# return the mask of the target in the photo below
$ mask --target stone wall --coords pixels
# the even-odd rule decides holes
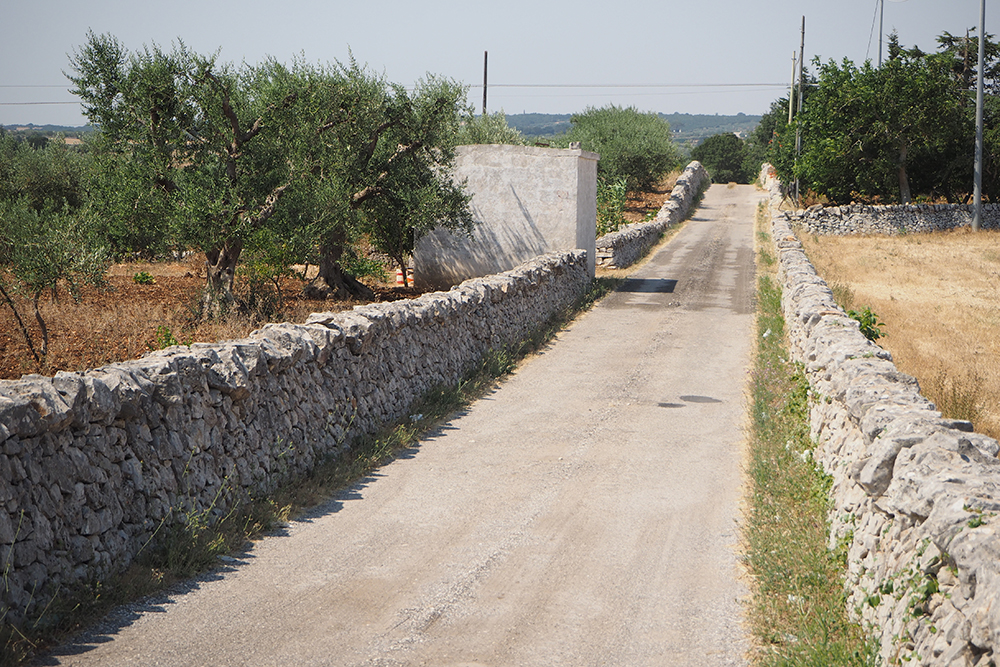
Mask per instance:
[[[596,181],[598,154],[578,149],[559,149],[510,145],[467,145],[457,147],[454,174],[457,181],[464,181],[471,197],[471,208],[476,225],[471,236],[453,233],[443,228],[436,229],[417,239],[414,255],[414,281],[420,288],[445,289],[467,279],[506,271],[531,258],[547,252],[581,249],[588,251],[593,275],[596,226]]]
[[[413,300],[359,306],[350,312],[313,314],[305,325],[271,324],[238,341],[172,347],[135,360],[81,373],[58,373],[55,377],[27,376],[18,381],[0,381],[0,617],[8,622],[47,602],[58,586],[98,579],[125,568],[159,525],[184,512],[203,512],[217,517],[241,499],[267,492],[386,423],[407,416],[414,400],[436,385],[456,383],[487,351],[519,343],[555,313],[577,301],[591,281],[585,251],[544,254],[506,273],[467,281],[449,291],[427,294]]]
[[[876,234],[890,235],[938,231],[971,226],[974,214],[974,207],[969,205],[947,204],[921,204],[877,206],[853,204],[846,206],[823,207],[819,205],[785,214],[790,221],[811,233],[823,235]],[[981,229],[1000,229],[1000,204],[984,204],[981,225]]]
[[[986,666],[995,664],[994,650],[1000,645],[1000,471],[997,441],[973,431],[969,422],[944,419],[932,403],[920,395],[917,380],[896,370],[889,353],[866,339],[833,300],[833,294],[808,261],[784,214],[772,215],[772,233],[779,254],[783,304],[792,357],[804,364],[811,386],[811,428],[816,447],[814,457],[834,479],[831,548],[842,545],[847,548],[849,610],[881,641],[881,655],[887,664]]]
[[[710,184],[710,178],[707,172],[699,162],[693,161],[687,166],[678,180],[669,197],[652,221],[631,224],[621,229],[598,238],[596,242],[597,264],[609,268],[623,268],[632,264],[642,257],[659,239],[663,232],[683,219],[697,196]]]

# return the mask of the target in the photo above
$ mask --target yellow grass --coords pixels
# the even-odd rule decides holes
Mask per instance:
[[[882,329],[887,336],[877,342],[892,353],[898,369],[919,379],[922,392],[949,417],[971,419],[978,431],[1000,439],[1000,233],[964,229],[947,232],[886,237],[821,237],[804,233],[799,234],[810,258],[846,309],[861,310],[868,305],[885,325]]]

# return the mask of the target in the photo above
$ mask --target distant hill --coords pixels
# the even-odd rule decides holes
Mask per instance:
[[[752,116],[741,113],[734,116],[720,115],[698,115],[674,113],[659,115],[669,122],[677,143],[692,147],[711,136],[723,133],[735,133],[744,138],[758,125],[762,117],[758,115]]]
[[[549,137],[565,133],[570,127],[571,114],[554,114],[524,113],[522,114],[510,114],[506,115],[507,124],[521,132],[525,137]]]
[[[94,127],[90,125],[82,126],[35,125],[30,123],[23,125],[6,125],[2,126],[4,130],[14,133],[35,133],[45,135],[61,133],[69,135],[77,135],[89,133],[94,131]]]
[[[761,120],[761,116],[753,116],[740,113],[736,115],[699,115],[675,113],[665,114],[659,116],[669,122],[677,143],[689,149],[695,146],[706,138],[716,134],[733,132],[745,137],[754,129]],[[508,125],[517,129],[528,138],[551,137],[564,133],[570,128],[571,114],[551,114],[525,113],[506,115]]]

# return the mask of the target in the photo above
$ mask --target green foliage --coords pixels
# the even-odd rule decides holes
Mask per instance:
[[[94,245],[86,217],[74,214],[66,207],[61,209],[48,206],[39,211],[33,208],[30,199],[0,202],[0,265],[8,270],[0,275],[0,294],[17,319],[30,350],[38,364],[48,353],[48,331],[40,311],[40,300],[44,292],[49,291],[55,296],[58,285],[65,286],[74,299],[79,299],[79,287],[83,284],[103,285],[107,262],[105,248]],[[13,295],[20,295],[31,303],[35,319],[41,331],[42,340],[37,350],[15,304]]]
[[[463,184],[455,182],[451,174],[466,88],[451,80],[428,76],[411,93],[401,86],[392,84],[353,61],[324,69],[297,62],[291,75],[310,84],[299,96],[296,105],[317,110],[317,140],[306,144],[303,154],[313,176],[309,188],[298,188],[283,219],[295,228],[309,246],[316,248],[321,277],[331,292],[341,292],[335,281],[340,280],[344,265],[340,263],[350,243],[364,235],[374,247],[404,266],[419,234],[437,225],[469,231],[473,222]]]
[[[458,132],[457,143],[461,145],[466,144],[501,144],[522,145],[526,143],[520,131],[508,125],[506,114],[501,110],[492,114],[488,113],[477,116],[470,112],[465,115]]]
[[[61,208],[64,204],[74,211],[80,209],[87,199],[87,180],[91,169],[90,162],[91,156],[87,151],[66,146],[61,134],[35,148],[29,141],[18,141],[4,132],[0,137],[0,200],[24,199],[33,210],[40,211],[47,206]]]
[[[680,165],[681,155],[672,140],[669,124],[654,113],[642,113],[632,107],[625,108],[611,105],[601,108],[589,108],[581,114],[576,114],[571,118],[572,126],[564,138],[570,142],[580,142],[583,149],[601,154],[598,169],[600,177],[612,183],[625,178],[629,190],[648,189],[665,174]]]
[[[788,124],[788,98],[782,98],[772,103],[767,113],[762,117],[761,121],[749,136],[745,144],[746,151],[743,168],[748,177],[756,178],[763,163],[770,163],[775,167],[779,177],[785,183],[794,182],[795,148],[795,131],[794,124]],[[808,86],[805,90],[807,100],[812,89]]]
[[[179,340],[168,326],[159,324],[156,328],[156,338],[155,343],[148,343],[147,346],[150,350],[159,350],[178,345],[190,346],[193,342],[193,337],[189,337],[184,341]]]
[[[181,42],[168,52],[154,46],[129,54],[113,36],[90,33],[86,44],[71,59],[73,91],[81,100],[87,117],[101,130],[94,147],[101,152],[99,185],[104,194],[96,200],[117,222],[117,229],[125,230],[135,215],[140,242],[172,237],[176,242],[205,250],[209,265],[209,292],[223,300],[230,299],[232,280],[242,247],[249,235],[267,223],[284,192],[291,186],[293,167],[281,134],[302,127],[287,112],[295,93],[271,61],[257,68],[236,69],[192,52]]]
[[[150,285],[155,284],[155,279],[152,275],[145,271],[141,271],[135,273],[133,277],[133,281],[135,284]]]
[[[711,176],[714,183],[747,183],[756,177],[756,171],[747,173],[745,166],[747,151],[743,140],[731,133],[713,135],[694,148],[691,152],[692,159],[701,162]]]
[[[624,178],[610,183],[604,179],[599,179],[597,183],[597,220],[596,233],[598,238],[606,234],[617,231],[627,223],[623,215],[627,201],[627,182]]]
[[[344,282],[341,258],[361,237],[403,264],[419,232],[437,224],[468,230],[473,222],[464,190],[450,175],[466,89],[453,81],[428,76],[412,94],[353,62],[318,67],[297,60],[289,67],[270,59],[257,66],[234,67],[194,53],[180,42],[169,51],[154,46],[129,54],[114,37],[89,33],[87,43],[73,56],[71,80],[91,122],[101,130],[94,144],[98,156],[93,201],[103,223],[101,230],[117,253],[158,255],[172,245],[204,249],[209,266],[203,312],[217,315],[234,303],[233,282],[243,250],[268,231],[282,236],[302,260],[318,263],[324,280]],[[483,125],[499,131],[494,119],[487,118]]]
[[[846,313],[849,317],[859,322],[859,330],[870,341],[876,341],[884,336],[881,329],[885,324],[879,321],[877,314],[871,311],[870,306],[866,306],[860,311],[851,310]]]
[[[853,200],[907,203],[919,196],[961,201],[969,191],[973,167],[975,57],[969,57],[977,41],[944,34],[938,38],[940,49],[934,54],[901,47],[895,34],[890,37],[889,58],[878,68],[869,61],[859,67],[850,61],[819,63],[818,86],[807,90],[804,113],[782,131],[782,119],[775,117],[772,137],[782,143],[781,150],[769,152],[770,161],[778,168],[779,176],[788,182],[797,175],[802,180],[802,191],[812,190],[826,196],[832,203],[846,203]],[[1000,114],[997,79],[1000,68],[1000,47],[987,39],[987,81],[984,191],[991,199],[1000,195],[1000,134],[995,131]],[[802,130],[803,149],[797,164],[783,150],[792,141],[796,125]],[[760,137],[753,141],[755,157],[759,157]]]

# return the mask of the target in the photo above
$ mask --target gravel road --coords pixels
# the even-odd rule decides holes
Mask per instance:
[[[274,537],[263,540],[229,566],[190,585],[189,590],[118,611],[104,630],[56,651],[42,665],[326,665],[365,666],[744,665],[748,641],[741,626],[741,599],[747,594],[738,570],[737,550],[746,384],[753,306],[752,219],[761,194],[750,186],[714,185],[692,220],[619,289],[566,329],[544,352],[526,362],[501,386],[388,465]]]

